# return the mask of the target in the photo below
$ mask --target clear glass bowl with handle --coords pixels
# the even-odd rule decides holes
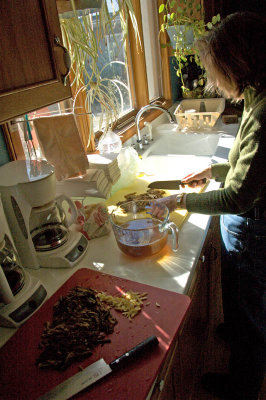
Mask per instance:
[[[178,228],[174,223],[169,221],[169,209],[164,205],[160,205],[161,210],[159,218],[152,215],[153,206],[151,201],[141,201],[132,201],[124,203],[116,207],[110,214],[110,218],[112,227],[118,246],[125,254],[136,257],[141,256],[150,256],[158,252],[166,245],[168,237],[168,232],[170,231],[172,235],[172,250],[177,252],[178,246]]]

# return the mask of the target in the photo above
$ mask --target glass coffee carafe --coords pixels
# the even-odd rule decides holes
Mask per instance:
[[[22,288],[24,284],[25,280],[24,272],[19,263],[17,255],[14,249],[12,244],[7,235],[6,234],[4,238],[0,245],[0,268],[2,268],[5,277],[13,295],[15,296]],[[0,301],[4,301],[4,293],[0,293]],[[2,290],[4,287],[4,281],[1,284]]]
[[[77,215],[77,210],[75,205],[72,200],[67,197],[68,196],[61,195],[54,200],[43,206],[33,208],[30,217],[30,231],[32,240],[36,251],[47,251],[55,249],[63,245],[68,240],[69,232],[69,227],[76,221]],[[67,214],[62,205],[63,201],[65,201],[69,207],[69,212],[70,216],[68,218]]]

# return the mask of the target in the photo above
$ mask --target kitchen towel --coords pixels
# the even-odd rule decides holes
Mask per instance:
[[[85,151],[81,141],[75,119],[73,114],[65,114],[49,117],[36,118],[33,122],[41,149],[48,162],[54,166],[56,178],[58,181],[72,177],[76,177],[85,174],[89,166],[89,165]]]
[[[111,228],[108,211],[104,203],[100,203],[94,204],[84,205],[79,201],[75,201],[76,206],[78,214],[77,220],[74,229],[80,232],[89,240],[100,237],[106,235],[110,232]]]

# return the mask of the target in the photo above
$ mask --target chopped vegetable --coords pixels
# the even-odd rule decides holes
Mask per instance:
[[[98,293],[97,297],[103,302],[108,304],[111,307],[118,311],[121,311],[123,315],[124,315],[131,320],[133,318],[140,312],[143,305],[143,301],[147,299],[147,293],[141,293],[129,291],[120,296],[112,296],[102,292]]]
[[[92,355],[93,349],[100,344],[108,343],[111,339],[106,339],[106,336],[114,331],[114,327],[117,321],[111,314],[109,309],[101,303],[97,296],[97,292],[92,289],[80,287],[75,287],[64,297],[61,296],[53,309],[53,323],[47,322],[41,337],[41,341],[39,347],[43,350],[35,363],[41,368],[51,367],[56,369],[63,370],[75,361],[80,361]]]

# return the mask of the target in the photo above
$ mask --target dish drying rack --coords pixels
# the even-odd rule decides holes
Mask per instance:
[[[214,126],[225,108],[225,98],[212,98],[210,99],[188,99],[182,100],[176,109],[174,113],[175,117],[180,129],[196,129],[198,130],[206,128],[210,128]]]

